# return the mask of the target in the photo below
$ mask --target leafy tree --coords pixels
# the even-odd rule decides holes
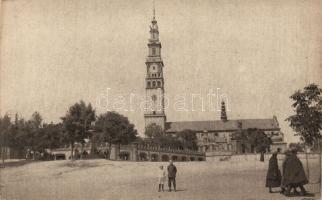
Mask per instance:
[[[42,123],[43,119],[39,113],[39,111],[38,113],[37,111],[33,113],[31,119],[30,121],[29,119],[29,122],[33,127],[35,129],[41,128],[42,127]]]
[[[12,125],[10,119],[11,118],[7,115],[6,115],[2,118],[0,118],[0,138],[1,144],[0,142],[1,148],[1,152],[2,162],[4,163],[6,149],[8,146],[8,140],[10,136],[11,126]]]
[[[233,135],[233,139],[235,139],[239,141],[241,143],[247,145],[247,144],[253,146],[256,150],[256,151],[261,153],[261,161],[263,161],[264,153],[267,151],[269,151],[270,146],[272,142],[270,138],[261,130],[254,128],[251,128],[247,129],[240,129],[236,131]]]
[[[48,124],[44,124],[40,131],[39,131],[37,136],[38,142],[36,148],[37,149],[41,151],[44,151],[44,149],[50,149],[59,148],[61,145],[62,132],[63,128],[61,123],[57,124],[52,123]]]
[[[300,143],[290,143],[289,146],[289,148],[294,149],[295,149],[300,152],[304,152],[304,145]]]
[[[161,126],[157,125],[152,123],[153,124],[149,124],[146,128],[145,131],[145,135],[149,138],[157,138],[165,134],[164,133],[164,132]]]
[[[42,118],[40,114],[37,111],[32,114],[31,119],[27,121],[24,125],[24,135],[26,146],[27,146],[36,151],[40,151],[39,147],[42,143],[41,137],[38,136],[41,134],[42,128]]]
[[[91,125],[95,120],[95,111],[92,107],[91,104],[86,105],[84,101],[80,101],[79,103],[76,103],[70,107],[65,116],[61,118],[63,122],[62,123],[64,128],[63,135],[63,140],[65,143],[69,143],[71,147],[71,159],[73,159],[74,150],[74,146],[77,141],[83,145],[84,145],[85,141],[84,139],[90,137],[90,133],[88,130],[90,129]]]
[[[136,140],[137,131],[132,123],[129,122],[128,118],[116,112],[107,112],[105,113],[100,115],[95,123],[94,130],[95,132],[93,136],[94,140],[101,142],[108,142],[111,148],[111,144],[128,144]]]
[[[312,145],[313,143],[318,141],[321,136],[320,131],[322,128],[322,96],[321,98],[322,89],[318,87],[319,86],[315,84],[311,84],[307,86],[302,90],[297,90],[290,98],[294,101],[292,107],[294,108],[295,114],[285,119],[290,122],[290,127],[297,133],[294,135],[300,136],[301,140],[305,142],[308,145]]]
[[[145,131],[145,135],[148,137],[144,139],[145,144],[156,145],[162,147],[160,148],[164,148],[185,149],[189,148],[190,149],[194,149],[196,145],[194,143],[196,138],[194,133],[189,130],[185,130],[181,133],[175,134],[177,135],[166,134],[162,128],[161,126],[154,124],[150,124],[146,127]]]
[[[195,132],[191,130],[187,129],[182,131],[177,134],[178,135],[178,139],[182,141],[182,145],[184,149],[196,150],[198,149],[197,142],[197,137]]]
[[[165,148],[182,149],[183,151],[184,147],[183,143],[175,134],[175,136],[168,134],[164,134],[158,137],[154,138],[152,145],[157,145],[161,147],[161,148]]]
[[[13,149],[21,152],[26,150],[27,149],[38,150],[37,146],[42,143],[38,135],[40,134],[42,123],[42,119],[41,115],[37,112],[34,112],[30,120],[26,121],[22,118],[20,118],[16,113],[14,122],[11,127],[10,134],[7,141],[8,146]]]
[[[322,96],[321,98],[322,89],[317,86],[319,85],[314,84],[310,84],[302,90],[298,90],[292,95],[290,97],[293,101],[292,108],[293,106],[295,114],[285,119],[290,122],[290,126],[295,132],[295,136],[300,136],[300,138],[306,145],[310,146],[316,143],[318,144],[319,154],[319,162],[321,165],[321,154],[320,139],[321,137],[320,132],[322,128]],[[306,153],[306,161],[308,166],[308,158]],[[309,171],[307,171],[308,175],[309,177]]]
[[[19,118],[19,117],[16,113],[14,122],[12,126],[11,134],[9,138],[8,143],[9,147],[19,151],[23,151],[28,146],[27,141],[27,136],[28,138],[27,131],[29,131],[26,127],[26,122],[23,118]]]

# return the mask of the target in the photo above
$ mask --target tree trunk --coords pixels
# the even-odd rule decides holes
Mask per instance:
[[[5,159],[6,155],[4,154],[6,154],[6,150],[5,146],[6,142],[5,141],[5,137],[4,132],[0,133],[3,135],[1,135],[2,137],[1,152],[2,163],[4,164],[5,163]]]
[[[110,159],[111,151],[111,142],[109,142],[109,146],[108,155],[107,154],[109,161],[111,158]]]
[[[321,135],[318,139],[318,145],[319,151],[318,149],[319,157],[319,170],[320,168],[319,173],[319,181],[317,182],[321,183],[321,143],[320,145],[321,141],[320,138],[321,140]]]
[[[263,162],[264,162],[264,151],[261,151],[260,154],[260,161]]]
[[[74,153],[74,144],[75,143],[71,142],[71,155],[70,159],[73,160],[74,158],[73,151]]]
[[[5,154],[4,156],[5,152],[4,146],[1,146],[1,152],[2,162],[4,165],[5,159]]]
[[[307,177],[309,182],[310,182],[310,178],[309,167],[308,158],[307,147],[305,144],[305,153],[306,159],[307,173]]]
[[[84,145],[82,142],[81,147],[80,158],[82,161],[83,157]]]

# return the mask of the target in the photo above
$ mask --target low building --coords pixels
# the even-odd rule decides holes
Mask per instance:
[[[257,129],[264,132],[267,137],[271,138],[272,142],[270,150],[277,150],[278,147],[282,150],[286,149],[286,144],[284,141],[284,136],[280,129],[276,116],[266,119],[242,119],[228,120],[226,115],[224,102],[222,104],[222,111],[221,120],[199,121],[166,122],[165,126],[167,134],[175,134],[184,130],[188,129],[196,132],[197,137],[198,141],[198,145],[199,151],[208,152],[220,152],[243,153],[251,153],[255,152],[255,149],[252,145],[243,143],[233,139],[233,135],[236,131],[240,130]]]

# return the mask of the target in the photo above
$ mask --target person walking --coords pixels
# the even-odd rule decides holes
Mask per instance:
[[[175,165],[174,165],[172,160],[170,160],[170,163],[167,168],[168,174],[168,182],[169,192],[171,192],[171,184],[173,184],[174,191],[176,192],[176,177],[177,169]]]
[[[302,186],[308,183],[308,180],[305,174],[303,166],[301,162],[297,156],[297,151],[296,149],[292,149],[290,154],[288,158],[285,161],[283,168],[283,178],[282,185],[286,188],[285,195],[288,196],[290,195],[290,192],[293,187],[296,191],[296,187],[299,187],[301,191],[300,195],[304,196],[306,193],[306,189]]]
[[[269,161],[269,165],[266,178],[266,187],[270,188],[269,189],[269,192],[272,193],[272,188],[279,187],[280,187],[281,183],[281,173],[279,169],[278,164],[277,158],[278,152],[274,152],[271,157]]]

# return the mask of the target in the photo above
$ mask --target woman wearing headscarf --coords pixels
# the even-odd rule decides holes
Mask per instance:
[[[277,156],[278,152],[274,152],[271,157],[269,161],[269,165],[266,178],[266,187],[270,188],[269,189],[269,192],[272,193],[272,188],[279,187],[280,187],[281,183],[281,174],[279,169],[278,166]]]

